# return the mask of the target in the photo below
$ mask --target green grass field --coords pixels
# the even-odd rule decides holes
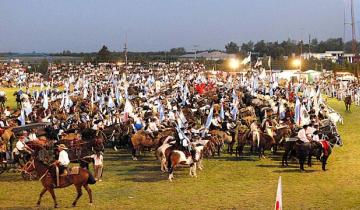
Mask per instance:
[[[343,103],[335,100],[329,100],[329,104],[343,115],[345,124],[338,127],[341,133],[344,144],[342,148],[336,148],[329,159],[326,172],[322,171],[319,162],[315,162],[312,168],[306,168],[308,172],[300,173],[297,164],[293,163],[289,168],[281,168],[280,163],[280,156],[270,157],[264,160],[259,160],[255,157],[245,156],[241,158],[237,158],[226,155],[219,158],[208,159],[204,161],[205,170],[198,172],[198,178],[191,178],[188,174],[188,168],[179,169],[175,171],[175,179],[172,183],[167,180],[167,175],[160,172],[158,162],[151,153],[138,161],[132,161],[130,156],[126,151],[119,152],[107,151],[105,155],[105,168],[103,181],[91,186],[94,196],[94,205],[90,207],[88,203],[88,199],[85,189],[83,197],[79,201],[77,209],[195,209],[274,209],[274,204],[278,177],[282,175],[283,189],[283,209],[360,209],[360,158],[358,154],[360,150],[359,138],[360,118],[360,108],[354,106],[351,113],[345,113]],[[11,209],[21,208],[23,209],[34,208],[42,187],[39,181],[23,181],[19,174],[11,173],[5,173],[0,176],[0,208]],[[69,188],[56,190],[58,201],[61,208],[69,208],[76,194],[74,186]],[[43,198],[42,207],[51,208],[54,204],[48,192]]]

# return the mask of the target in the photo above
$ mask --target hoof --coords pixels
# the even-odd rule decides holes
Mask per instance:
[[[72,207],[75,207],[76,205],[76,203],[72,203]]]
[[[139,160],[135,157],[133,157],[132,160],[136,161]]]
[[[114,150],[117,151],[118,150],[116,146],[114,146]]]
[[[54,208],[58,208],[58,204],[56,204],[55,203]]]

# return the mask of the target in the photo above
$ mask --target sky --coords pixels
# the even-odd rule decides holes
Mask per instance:
[[[105,44],[112,51],[122,50],[127,36],[129,51],[153,51],[168,50],[175,47],[184,47],[191,52],[196,44],[198,50],[213,49],[223,49],[226,43],[233,41],[239,44],[252,40],[282,41],[290,38],[294,40],[308,40],[308,34],[321,40],[333,37],[343,37],[344,25],[344,1],[350,0],[126,0],[0,0],[0,52],[60,52],[64,50],[69,50],[73,52],[96,52]],[[350,26],[346,34],[348,40],[350,37]],[[360,12],[360,8],[356,5],[356,12]],[[348,9],[348,17],[351,11]]]

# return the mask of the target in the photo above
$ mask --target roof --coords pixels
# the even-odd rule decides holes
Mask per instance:
[[[188,54],[180,56],[180,58],[187,58],[191,59],[197,57],[197,58],[214,59],[220,59],[222,60],[236,57],[236,55],[234,54],[229,54],[222,52],[218,51],[215,51],[211,52],[205,52],[197,53],[195,57],[195,54]]]

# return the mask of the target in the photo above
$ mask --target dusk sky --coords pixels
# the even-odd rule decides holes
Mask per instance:
[[[319,39],[324,39],[343,36],[344,0],[129,0],[125,1],[121,0],[0,0],[0,52],[59,52],[65,50],[70,50],[74,52],[82,52],[98,51],[104,43],[111,50],[122,50],[125,40],[125,31],[128,35],[129,51],[149,51],[168,50],[174,47],[185,47],[188,51],[192,51],[194,43],[199,45],[199,49],[224,49],[224,45],[230,41],[234,41],[240,45],[243,41],[256,40],[282,41],[290,38],[296,40],[304,39],[308,41],[308,34]],[[350,27],[347,31],[347,39],[350,39]],[[360,8],[356,5],[356,12],[360,13]],[[347,14],[350,18],[350,8]]]

